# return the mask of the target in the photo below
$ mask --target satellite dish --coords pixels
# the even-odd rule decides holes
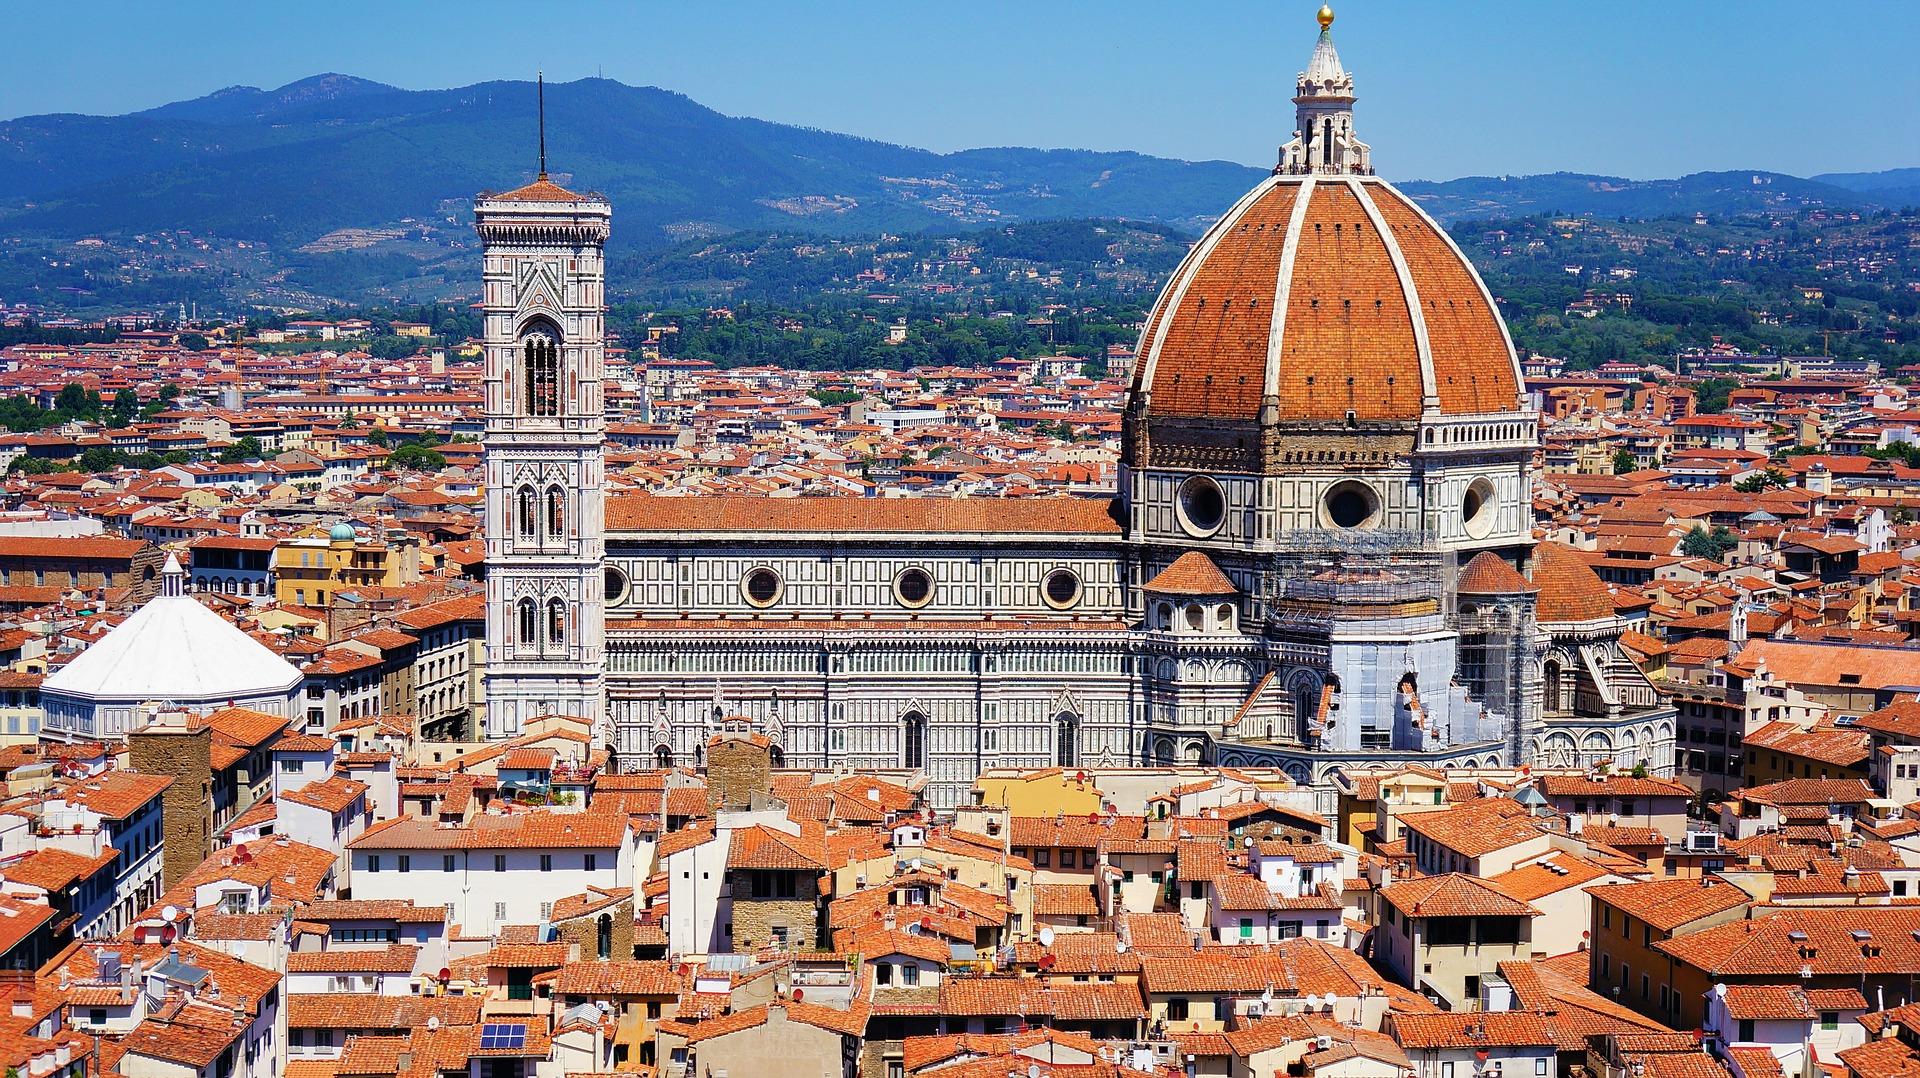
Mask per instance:
[[[437,1015],[433,1015],[428,1017],[427,1026],[428,1031],[437,1031],[439,1028],[439,1019]]]
[[[1310,994],[1306,999],[1306,1006],[1310,1011],[1314,1011],[1318,1009],[1320,1005],[1320,1000],[1317,994]]]
[[[794,1002],[802,1002],[804,999],[804,989],[797,987],[792,990],[791,997]]]
[[[451,980],[451,971],[448,967],[443,967],[439,970],[437,979],[444,983]]]
[[[168,904],[161,911],[161,916],[164,921],[169,923],[178,919],[181,913],[180,909],[176,905]]]
[[[1028,1078],[1040,1078],[1041,1072],[1039,1065],[1036,1063],[1031,1063],[1027,1069],[1027,1074]]]
[[[1037,937],[1042,946],[1050,947],[1054,941],[1055,934],[1051,926],[1042,926]]]
[[[1129,949],[1129,945],[1126,941],[1122,940],[1116,943],[1116,953],[1121,954],[1127,953]]]

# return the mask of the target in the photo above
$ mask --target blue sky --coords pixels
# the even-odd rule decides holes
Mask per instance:
[[[416,89],[529,76],[539,66],[555,81],[594,75],[673,89],[724,112],[812,126],[941,150],[990,145],[1073,146],[1267,165],[1291,130],[1290,89],[1314,42],[1316,1],[1043,3],[790,0],[786,3],[564,3],[420,0],[153,4],[87,0],[69,4],[0,4],[0,115],[127,112],[241,83],[266,87],[333,70]],[[1400,179],[1568,170],[1651,178],[1712,169],[1759,168],[1800,174],[1920,166],[1919,1],[1792,3],[1760,0],[1576,3],[1569,0],[1343,0],[1334,36],[1361,96],[1355,125],[1383,174]]]

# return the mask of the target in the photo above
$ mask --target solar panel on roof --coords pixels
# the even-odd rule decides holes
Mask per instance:
[[[508,1050],[525,1048],[527,1028],[525,1024],[499,1024],[489,1023],[482,1026],[480,1045],[481,1050]]]

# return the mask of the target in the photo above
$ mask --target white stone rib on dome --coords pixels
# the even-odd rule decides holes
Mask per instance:
[[[186,594],[164,594],[153,599],[44,682],[42,691],[72,696],[140,701],[195,702],[287,694],[301,682],[303,674],[294,666]]]

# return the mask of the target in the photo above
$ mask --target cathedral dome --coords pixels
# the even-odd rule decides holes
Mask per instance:
[[[1189,252],[1148,314],[1137,351],[1127,444],[1133,463],[1241,460],[1294,434],[1331,425],[1381,432],[1461,420],[1518,418],[1525,408],[1519,364],[1492,295],[1457,246],[1413,200],[1373,174],[1371,148],[1353,133],[1354,77],[1341,63],[1330,36],[1331,11],[1320,12],[1321,36],[1296,84],[1296,128],[1273,173],[1228,209]],[[1445,435],[1429,440],[1421,443],[1447,452]],[[1519,436],[1519,427],[1499,426],[1498,436]]]
[[[1409,197],[1370,175],[1318,177],[1277,174],[1260,183],[1213,226],[1178,269],[1148,316],[1136,366],[1135,395],[1150,415],[1258,422],[1416,421],[1425,416],[1480,415],[1521,410],[1521,382],[1517,362],[1498,311],[1479,276],[1442,230]]]

